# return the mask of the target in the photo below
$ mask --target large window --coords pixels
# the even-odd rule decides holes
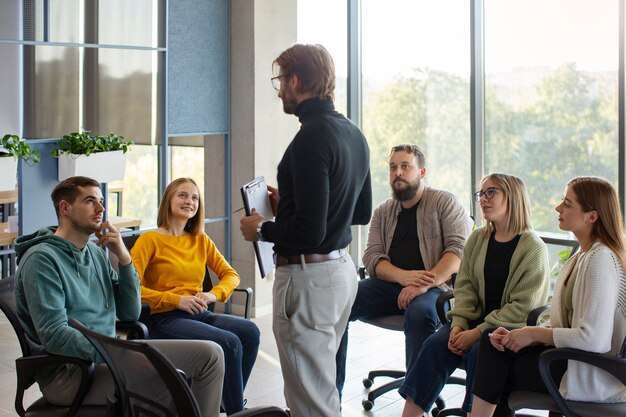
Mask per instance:
[[[568,180],[577,175],[594,175],[606,177],[617,187],[624,179],[618,177],[619,164],[626,156],[619,154],[619,39],[620,1],[562,0],[461,1],[418,2],[410,0],[363,0],[359,2],[336,2],[332,9],[357,14],[360,25],[360,50],[344,52],[346,57],[360,57],[362,86],[357,93],[362,105],[361,126],[371,147],[374,203],[379,203],[390,196],[387,169],[387,156],[392,145],[405,142],[417,143],[426,153],[428,185],[452,191],[472,211],[471,193],[479,186],[471,181],[472,173],[480,175],[498,171],[519,175],[525,182],[531,195],[533,227],[544,234],[557,233],[560,238],[569,237],[558,230],[554,209]],[[313,11],[315,1],[299,0],[299,41],[309,41],[319,35],[319,15]],[[332,37],[348,44],[342,33],[348,33],[348,15],[342,23],[332,22],[324,31],[330,45]],[[476,134],[472,137],[470,118],[471,105],[478,115]],[[472,101],[470,95],[471,82],[476,82],[478,100]],[[552,251],[555,262],[562,248],[557,245]],[[362,250],[367,235],[363,232],[359,242]],[[474,11],[478,25],[472,26],[472,6]],[[473,81],[470,76],[472,62],[476,71]],[[471,143],[477,144],[473,154]]]
[[[596,175],[605,177],[618,186],[618,46],[619,18],[618,1],[593,2],[588,0],[517,0],[507,1],[487,0],[485,4],[485,68],[486,90],[485,111],[486,131],[484,144],[485,172],[501,171],[518,175],[524,180],[530,192],[534,227],[538,230],[556,232],[558,228],[554,208],[560,199],[567,181],[576,175]]]
[[[362,2],[362,69],[363,131],[370,145],[373,195],[375,205],[391,197],[388,177],[388,155],[392,146],[403,143],[415,143],[425,152],[427,173],[425,182],[431,186],[444,189],[456,194],[469,210],[470,196],[470,125],[469,110],[470,46],[467,35],[469,30],[469,2],[448,1],[420,2],[409,0],[373,0]],[[366,233],[362,233],[362,248],[366,240]]]
[[[347,45],[347,9],[346,2],[334,0],[298,0],[297,15],[297,37],[299,43],[320,44],[324,46],[332,56],[336,69],[336,79],[335,102],[336,109],[343,114],[347,115],[347,76],[348,72]]]

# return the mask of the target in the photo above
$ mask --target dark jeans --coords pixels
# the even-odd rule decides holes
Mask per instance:
[[[538,360],[540,354],[553,346],[536,345],[525,348],[516,353],[507,349],[500,351],[495,348],[491,344],[487,334],[496,329],[488,329],[482,334],[476,365],[476,373],[473,394],[490,403],[495,404],[505,395],[514,390],[524,390],[549,394],[539,373]],[[558,385],[567,368],[567,361],[558,361],[551,367],[550,371]]]
[[[257,357],[259,346],[260,333],[258,327],[249,320],[226,314],[215,314],[209,311],[194,315],[189,314],[181,310],[176,310],[168,312],[151,315],[149,330],[151,338],[172,339],[186,339],[209,340],[215,342],[223,349],[225,365],[224,383],[222,399],[226,413],[231,414],[243,410],[243,392]]]
[[[399,389],[399,393],[404,397],[410,397],[416,405],[420,406],[425,411],[430,410],[449,377],[459,366],[463,365],[466,372],[466,395],[462,407],[463,411],[471,411],[471,392],[474,379],[474,371],[479,343],[475,343],[469,352],[462,356],[452,353],[447,346],[451,329],[449,322],[425,341],[414,365],[408,369],[404,383]]]
[[[405,349],[406,369],[410,369],[416,360],[423,342],[436,330],[440,323],[436,310],[436,301],[442,290],[438,288],[432,288],[424,294],[415,298],[410,304],[406,311],[399,309],[397,305],[397,298],[403,288],[400,284],[390,283],[379,279],[371,278],[359,281],[356,299],[352,307],[349,321],[354,321],[361,318],[389,315],[404,314]],[[348,340],[348,326],[341,341],[336,357],[337,376],[336,383],[340,396],[344,387]]]

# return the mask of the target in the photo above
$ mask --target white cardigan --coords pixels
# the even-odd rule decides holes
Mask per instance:
[[[571,328],[563,328],[560,303],[564,280],[568,276],[574,265],[571,259],[563,266],[556,283],[552,300],[550,324],[553,329],[553,336],[556,348],[567,347],[591,352],[617,354],[626,335],[626,276],[613,252],[600,242],[595,242],[587,252],[580,255],[578,271],[573,290],[573,315]],[[560,386],[561,394],[569,400],[599,402],[626,402],[626,388],[614,377],[602,370],[580,362],[568,361],[568,367]]]

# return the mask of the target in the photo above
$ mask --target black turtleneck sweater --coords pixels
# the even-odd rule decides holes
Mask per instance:
[[[275,222],[265,222],[261,231],[266,240],[275,243],[274,252],[284,256],[315,253],[327,253],[347,246],[352,240],[350,226],[356,224],[367,224],[371,216],[372,201],[369,165],[369,150],[365,137],[353,123],[336,111],[332,101],[314,98],[300,102],[294,113],[299,117],[301,128],[287,148],[278,166],[277,178],[280,198]]]

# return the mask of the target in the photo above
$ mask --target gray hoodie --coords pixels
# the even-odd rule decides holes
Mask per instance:
[[[112,267],[104,250],[90,241],[81,251],[65,239],[54,235],[55,227],[41,229],[34,234],[18,237],[15,242],[18,266],[15,289],[18,316],[34,352],[39,353],[44,351],[54,354],[73,356],[97,362],[101,361],[94,348],[82,334],[68,325],[69,318],[75,318],[92,330],[110,336],[115,336],[115,316],[122,320],[137,320],[140,312],[140,290],[138,276],[132,263],[126,266],[120,266],[119,276]],[[38,382],[43,385],[50,381],[57,371],[49,369],[37,376]]]

